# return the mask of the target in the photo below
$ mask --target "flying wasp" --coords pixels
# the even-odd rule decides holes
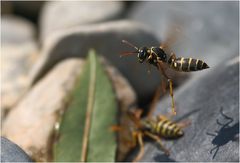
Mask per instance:
[[[169,83],[169,88],[170,94],[172,101],[172,111],[175,115],[176,114],[174,101],[173,92],[173,84],[172,79],[170,79],[166,73],[164,68],[164,64],[167,64],[170,68],[175,70],[184,72],[197,71],[209,68],[209,66],[203,61],[199,59],[188,58],[180,57],[176,57],[175,53],[172,52],[171,54],[166,53],[163,45],[159,47],[141,47],[139,48],[131,43],[125,40],[122,40],[122,42],[135,49],[137,51],[127,52],[123,52],[120,56],[125,56],[133,54],[137,54],[138,60],[142,64],[145,60],[148,64],[156,66],[158,70],[161,70],[161,74],[166,78]]]

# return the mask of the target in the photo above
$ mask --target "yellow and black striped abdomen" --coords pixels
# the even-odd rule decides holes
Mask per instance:
[[[175,123],[172,122],[168,120],[162,120],[158,121],[155,129],[155,133],[159,135],[160,137],[169,138],[177,138],[183,136],[183,132],[179,126]]]
[[[203,61],[198,59],[188,58],[187,58],[182,57],[178,58],[172,61],[171,66],[174,69],[178,71],[183,71],[185,72],[194,71],[202,70],[208,68],[210,67]]]

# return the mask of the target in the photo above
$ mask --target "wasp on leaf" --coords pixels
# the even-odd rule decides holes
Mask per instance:
[[[142,64],[145,60],[148,64],[156,66],[155,67],[161,71],[161,74],[166,78],[169,83],[169,88],[170,94],[172,101],[172,111],[175,115],[176,114],[174,101],[173,92],[173,84],[172,79],[170,79],[166,73],[164,68],[164,64],[167,64],[170,68],[175,70],[178,71],[188,72],[201,70],[209,68],[209,67],[204,61],[197,59],[180,57],[176,57],[176,56],[173,52],[170,54],[166,53],[164,49],[164,45],[163,45],[159,47],[141,47],[139,48],[131,43],[125,40],[122,40],[122,42],[135,49],[135,51],[129,52],[123,52],[120,56],[125,56],[135,54],[137,54],[138,60]]]

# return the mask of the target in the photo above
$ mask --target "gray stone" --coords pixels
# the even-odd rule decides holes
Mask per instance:
[[[51,37],[44,43],[42,52],[41,57],[38,62],[33,69],[31,73],[31,80],[33,84],[39,80],[42,77],[57,63],[66,58],[75,57],[85,57],[89,49],[91,48],[95,49],[97,53],[103,55],[107,59],[128,79],[130,83],[136,91],[140,101],[144,99],[149,98],[155,90],[158,85],[159,85],[160,81],[159,73],[156,68],[152,68],[152,73],[148,76],[147,69],[147,65],[138,63],[136,55],[120,58],[120,53],[124,51],[132,51],[133,49],[122,43],[121,40],[125,39],[139,46],[148,45],[146,46],[155,45],[159,45],[158,41],[155,38],[149,30],[143,24],[136,23],[129,21],[124,20],[122,21],[113,21],[111,22],[93,25],[89,25],[78,27],[64,31],[55,35]]]
[[[36,30],[33,24],[29,21],[24,18],[12,15],[3,15],[1,18],[1,40],[3,45],[7,44],[6,43],[10,44],[14,44],[21,45],[27,42],[33,42],[36,32]]]
[[[22,18],[14,16],[2,16],[2,24],[1,33],[2,37],[1,42],[2,40],[1,53],[2,59],[1,74],[2,90],[1,88],[2,101],[1,110],[3,114],[1,115],[3,119],[5,115],[17,102],[24,94],[26,92],[29,85],[29,79],[28,74],[36,60],[38,52],[37,51],[37,46],[35,40],[34,41],[35,30],[34,26],[28,21]]]
[[[67,102],[67,98],[75,83],[77,78],[82,70],[83,62],[84,61],[78,60],[71,59],[73,60],[67,60],[56,66],[47,76],[31,89],[12,111],[9,113],[4,122],[2,130],[2,134],[16,143],[27,152],[30,156],[36,160],[41,161],[47,161],[48,147],[53,129],[56,122],[62,110],[65,106]]]
[[[40,18],[40,39],[43,41],[47,37],[53,33],[66,29],[77,26],[85,24],[89,24],[94,23],[110,20],[119,17],[123,10],[124,5],[123,2],[117,1],[100,2],[96,1],[97,2],[83,1],[71,1],[73,2],[62,1],[60,2],[55,1],[51,2],[46,2],[42,10],[42,12]]]
[[[223,61],[229,56],[234,56],[238,51],[239,37],[238,39],[239,24],[238,26],[239,14],[238,2],[159,2],[143,2],[133,7],[132,11],[129,15],[130,19],[141,22],[149,26],[153,30],[157,37],[163,41],[169,36],[168,32],[174,32],[173,36],[180,35],[176,42],[172,47],[177,56],[192,57],[201,59],[207,62],[210,67],[212,67]],[[179,32],[175,31],[171,31],[171,29],[176,27]]]
[[[234,161],[239,162],[239,84],[239,56],[236,54],[234,58],[228,59],[217,66],[218,67],[211,68],[201,74],[195,76],[185,84],[175,91],[175,98],[177,110],[177,116],[173,119],[177,121],[187,120],[191,120],[191,125],[184,129],[185,134],[182,138],[175,140],[163,141],[166,148],[170,150],[170,157],[166,157],[156,143],[147,142],[145,145],[145,153],[141,161],[170,161],[193,162],[197,161],[206,162],[204,161],[213,162],[211,161],[229,162]],[[154,115],[170,113],[170,98],[168,97],[160,101],[157,106],[157,109]]]
[[[2,64],[1,68],[2,76],[1,81],[3,86],[1,90],[2,100],[2,105],[1,107],[5,109],[11,109],[25,92],[29,86],[29,79],[28,74],[30,70],[35,62],[37,57],[36,54],[36,45],[33,43],[28,43],[30,44],[25,44],[21,46],[7,45],[2,45],[1,51],[2,59]]]
[[[32,162],[32,161],[28,155],[18,146],[6,138],[2,137],[1,138],[1,162]]]

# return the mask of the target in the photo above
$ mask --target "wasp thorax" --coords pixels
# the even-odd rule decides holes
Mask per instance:
[[[138,52],[138,59],[140,63],[144,62],[144,61],[147,57],[147,51],[148,51],[147,47],[141,47]]]
[[[157,47],[153,47],[151,48],[152,52],[153,52],[157,55],[158,59],[164,62],[167,62],[167,55],[166,54],[161,48]]]
[[[153,129],[156,123],[155,121],[147,119],[143,119],[145,120],[142,120],[142,124],[144,127],[143,128],[144,130],[148,130],[149,131]]]
[[[164,53],[162,53],[160,58],[161,58],[162,61],[167,62],[167,55]]]

